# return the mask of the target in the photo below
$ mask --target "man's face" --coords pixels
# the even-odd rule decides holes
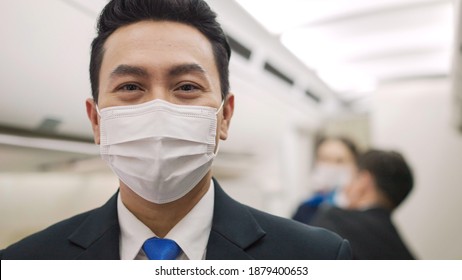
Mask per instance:
[[[354,162],[354,157],[350,151],[345,145],[345,144],[338,140],[334,139],[328,139],[321,144],[318,149],[317,154],[317,162],[329,164],[333,165],[344,166],[354,170],[355,163]]]
[[[104,54],[99,76],[99,94],[98,105],[99,109],[107,107],[138,104],[157,99],[161,99],[178,105],[196,105],[213,107],[218,109],[222,101],[219,74],[216,66],[211,44],[205,36],[193,27],[184,24],[166,21],[142,21],[119,28],[110,35],[104,45]],[[218,113],[217,138],[226,139],[229,122],[231,118],[234,104],[233,96],[229,94],[225,101],[224,108]],[[96,143],[99,143],[99,119],[96,113],[94,104],[91,100],[87,100],[87,112],[92,123]]]

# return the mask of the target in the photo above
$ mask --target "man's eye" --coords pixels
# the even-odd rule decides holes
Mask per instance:
[[[198,87],[192,84],[185,84],[180,86],[179,85],[178,90],[184,91],[188,92],[186,91],[191,91],[199,89],[198,88]]]
[[[122,86],[121,85],[120,89],[126,91],[133,91],[140,90],[142,89],[138,86],[134,84],[127,84]]]

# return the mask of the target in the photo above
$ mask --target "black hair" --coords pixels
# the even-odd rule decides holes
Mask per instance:
[[[402,155],[400,153],[393,151],[369,150],[360,156],[358,160],[358,167],[360,171],[365,170],[369,172],[373,177],[377,186],[391,203],[392,207],[396,209],[407,196],[413,188],[414,181],[412,171]]]
[[[229,93],[229,62],[231,51],[225,35],[220,25],[216,20],[216,13],[213,12],[205,1],[201,0],[111,0],[104,8],[99,17],[97,25],[97,35],[94,39],[91,46],[91,54],[89,72],[93,99],[97,102],[99,93],[98,89],[99,85],[99,75],[104,53],[104,44],[109,36],[116,30],[121,27],[145,20],[162,21],[169,21],[181,23],[192,26],[200,31],[211,43],[216,64],[220,78],[221,94],[223,98]]]

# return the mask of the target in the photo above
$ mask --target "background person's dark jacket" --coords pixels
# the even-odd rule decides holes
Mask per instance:
[[[337,233],[341,236],[349,241],[352,249],[353,259],[359,259],[364,260],[371,259],[394,260],[405,260],[414,259],[414,257],[402,240],[391,220],[390,212],[382,208],[373,208],[361,211],[353,210],[346,210],[334,207],[320,207],[313,219],[311,224],[315,226],[323,227]]]

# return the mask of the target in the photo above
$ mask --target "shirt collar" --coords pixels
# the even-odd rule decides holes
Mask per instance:
[[[207,192],[201,199],[190,211],[184,218],[175,225],[165,237],[173,240],[181,247],[186,259],[196,260],[200,260],[204,258],[207,244],[211,229],[212,224],[214,201],[214,184],[212,179],[210,186]],[[121,259],[128,259],[133,260],[138,256],[145,241],[150,238],[156,235],[130,212],[122,202],[119,192],[118,196],[117,207],[119,223],[121,232],[119,244],[120,246],[120,255]]]

